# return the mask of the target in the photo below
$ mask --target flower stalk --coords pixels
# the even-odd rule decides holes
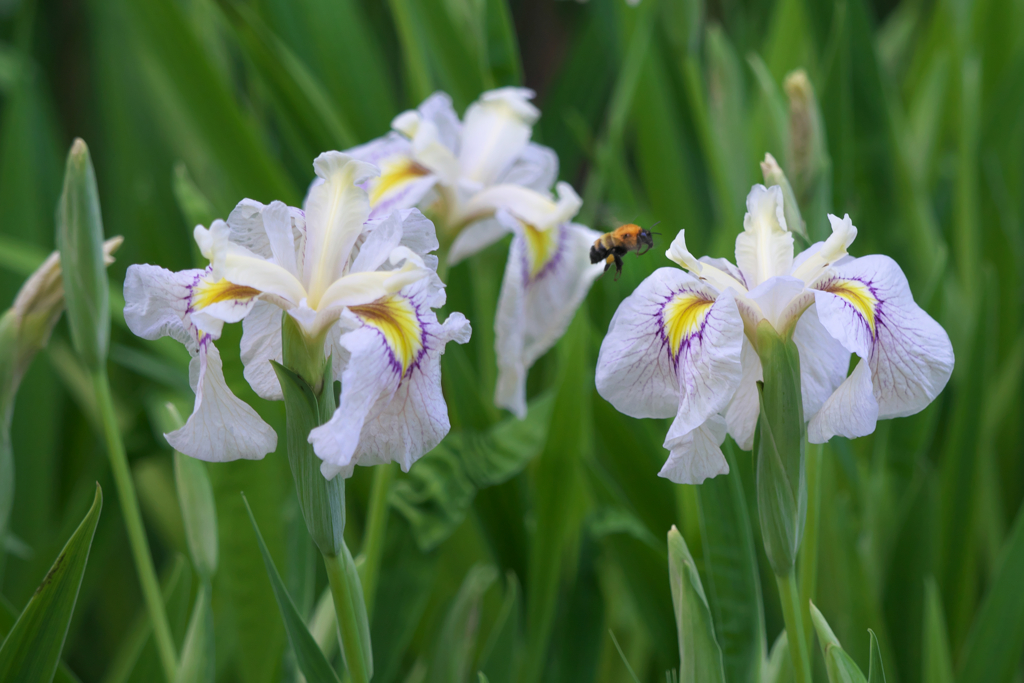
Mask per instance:
[[[324,559],[334,600],[343,653],[351,678],[356,683],[364,683],[372,677],[372,656],[367,613],[359,577],[343,536],[345,521],[345,477],[324,478],[320,470],[320,463],[309,441],[310,431],[332,419],[336,406],[333,378],[333,358],[324,355],[324,337],[309,339],[289,314],[284,313],[282,320],[282,340],[283,364],[273,364],[281,385],[286,409],[286,434],[288,458],[300,505],[307,528]]]

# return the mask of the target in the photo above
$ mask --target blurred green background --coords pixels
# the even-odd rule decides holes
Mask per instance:
[[[869,626],[880,638],[889,682],[928,681],[926,663],[947,645],[959,681],[1022,681],[1024,610],[1014,607],[1024,569],[1022,398],[1024,359],[1024,2],[1020,0],[718,0],[701,7],[693,0],[559,2],[540,0],[3,0],[0,5],[0,297],[6,303],[54,243],[54,216],[66,150],[75,135],[88,141],[96,167],[107,234],[126,237],[110,275],[118,291],[128,264],[146,262],[177,270],[199,263],[190,228],[226,215],[240,198],[300,203],[319,152],[353,146],[387,132],[391,118],[438,88],[450,92],[459,113],[485,89],[513,83],[533,87],[543,114],[533,137],[559,152],[561,172],[586,198],[581,221],[603,230],[633,219],[645,226],[661,220],[661,245],[644,258],[628,257],[621,280],[598,280],[567,336],[530,373],[531,416],[521,425],[493,407],[493,318],[508,241],[450,270],[447,311],[462,311],[473,321],[474,339],[444,356],[444,381],[454,433],[396,484],[372,632],[378,681],[469,681],[482,668],[492,681],[624,681],[629,675],[608,630],[641,681],[661,681],[678,664],[664,534],[678,524],[701,568],[728,667],[743,658],[731,647],[756,630],[762,608],[756,582],[741,579],[745,551],[758,550],[768,646],[782,627],[777,594],[759,542],[750,455],[730,446],[734,473],[696,489],[658,479],[667,422],[630,420],[614,411],[592,388],[596,350],[618,303],[665,260],[661,249],[683,227],[693,253],[728,257],[764,152],[775,155],[793,182],[812,240],[826,235],[825,213],[849,213],[860,230],[853,254],[888,253],[904,267],[917,301],[948,329],[958,359],[952,381],[938,400],[916,417],[880,423],[876,434],[853,442],[837,438],[823,450],[817,603],[853,658],[867,671]],[[213,586],[218,681],[245,683],[296,680],[283,627],[239,491],[244,491],[300,611],[309,616],[327,581],[301,519],[285,457],[281,451],[263,460],[209,466],[217,503],[221,563]],[[95,480],[114,491],[88,383],[62,322],[23,382],[14,417],[16,491],[11,526],[18,540],[0,563],[0,593],[18,612],[89,505]],[[195,583],[188,561],[161,405],[169,399],[191,412],[185,349],[133,338],[115,306],[110,369],[120,421],[173,624],[182,636]],[[116,498],[109,492],[63,656],[82,681],[160,681],[155,649],[144,643],[145,614]],[[242,379],[236,324],[219,344],[231,386],[281,431],[284,406],[260,401]],[[372,474],[360,468],[348,486],[350,547],[360,546]],[[786,76],[805,69],[813,94]],[[978,661],[990,666],[991,677],[973,678]]]

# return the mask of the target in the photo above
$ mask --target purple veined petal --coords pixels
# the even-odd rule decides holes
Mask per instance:
[[[829,333],[849,351],[861,357],[862,373],[870,372],[872,396],[877,405],[877,420],[915,414],[928,405],[942,390],[950,377],[954,363],[953,351],[947,333],[914,302],[906,279],[898,265],[887,256],[875,255],[854,259],[832,270],[832,274],[817,284],[815,296],[819,320]],[[817,437],[827,439],[830,430],[823,427],[816,431]]]
[[[538,358],[549,350],[565,332],[579,306],[594,281],[603,271],[603,264],[590,264],[589,247],[601,234],[580,225],[567,223],[545,230],[539,230],[512,218],[514,235],[510,248],[495,320],[495,341],[499,372],[495,392],[495,405],[508,409],[521,419],[526,416],[526,379],[528,371]]]
[[[718,295],[713,289],[677,268],[662,268],[648,277],[618,308],[602,344],[597,367],[596,382],[599,393],[621,412],[634,417],[668,417],[676,414],[680,433],[689,432],[726,407],[739,384],[742,372],[741,359],[743,326],[731,291]]]

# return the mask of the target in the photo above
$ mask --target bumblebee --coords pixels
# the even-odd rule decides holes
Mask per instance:
[[[635,251],[639,256],[650,250],[653,246],[653,233],[634,224],[625,224],[613,231],[604,234],[594,242],[590,250],[590,258],[592,265],[604,260],[606,261],[605,272],[614,264],[616,269],[616,281],[621,274],[623,262],[621,257],[631,251]]]

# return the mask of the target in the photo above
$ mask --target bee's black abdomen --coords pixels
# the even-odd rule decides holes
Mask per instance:
[[[590,261],[592,265],[598,263],[606,258],[608,253],[599,243],[596,243],[590,247]]]

